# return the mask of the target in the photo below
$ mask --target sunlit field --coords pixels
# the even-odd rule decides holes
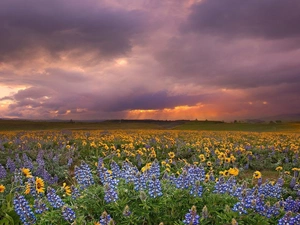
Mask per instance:
[[[258,124],[255,132],[254,126],[238,125],[224,130],[213,128],[222,124],[209,125],[196,126],[195,122],[177,124],[167,129],[161,124],[148,124],[144,130],[141,124],[129,125],[124,129],[115,128],[121,124],[116,123],[108,129],[91,129],[90,125],[52,129],[46,124],[44,128],[27,130],[2,128],[0,132],[0,224],[125,224],[169,225],[198,224],[300,224],[300,187],[299,180],[300,162],[299,158],[300,136],[296,125],[279,124],[262,128]]]

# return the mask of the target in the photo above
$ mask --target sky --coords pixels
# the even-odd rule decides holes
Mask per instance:
[[[172,120],[180,119],[217,120],[253,119],[282,114],[291,114],[300,113],[300,0],[254,0],[248,1],[232,0],[60,0],[0,0],[0,118],[89,120],[94,119],[149,119]]]

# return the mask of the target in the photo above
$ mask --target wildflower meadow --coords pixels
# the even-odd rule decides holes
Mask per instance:
[[[285,225],[300,224],[300,186],[299,181],[300,161],[299,157],[300,133],[260,132],[152,130],[91,130],[77,131],[65,130],[63,131],[17,131],[0,133],[0,225],[17,224],[31,225],[70,224],[110,225],[114,224],[163,225],[230,224],[234,225],[241,224],[272,224]]]

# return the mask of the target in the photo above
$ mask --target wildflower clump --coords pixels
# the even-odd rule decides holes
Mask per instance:
[[[200,216],[197,213],[196,206],[192,206],[192,208],[188,211],[190,212],[185,215],[185,219],[183,221],[184,224],[187,225],[198,225],[199,223]]]

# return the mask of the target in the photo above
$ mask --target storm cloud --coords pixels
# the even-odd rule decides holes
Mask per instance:
[[[204,0],[191,6],[191,13],[188,17],[188,22],[184,29],[206,34],[225,36],[232,38],[247,38],[251,37],[255,38],[276,39],[299,37],[300,35],[300,29],[298,25],[300,21],[300,16],[299,12],[300,8],[300,2],[292,0],[255,0],[249,1],[229,0],[225,1],[219,0]]]
[[[45,55],[52,60],[59,60],[66,56],[73,58],[89,52],[93,53],[94,60],[98,61],[124,54],[130,51],[131,47],[130,39],[142,32],[146,16],[139,11],[135,10],[124,10],[120,8],[113,8],[105,4],[98,1],[88,1],[84,3],[78,0],[72,1],[59,0],[49,1],[43,0],[39,1],[5,0],[0,2],[0,30],[2,35],[0,37],[0,60],[6,62],[12,61],[17,59],[24,60],[28,57],[40,57]]]
[[[36,119],[117,119],[121,118],[186,119],[212,119],[227,120],[253,118],[260,118],[280,114],[299,113],[300,57],[300,2],[290,0],[264,0],[243,1],[235,0],[187,0],[183,1],[137,0],[107,0],[69,1],[65,0],[41,1],[3,0],[0,5],[0,117],[9,118],[14,117]]]

